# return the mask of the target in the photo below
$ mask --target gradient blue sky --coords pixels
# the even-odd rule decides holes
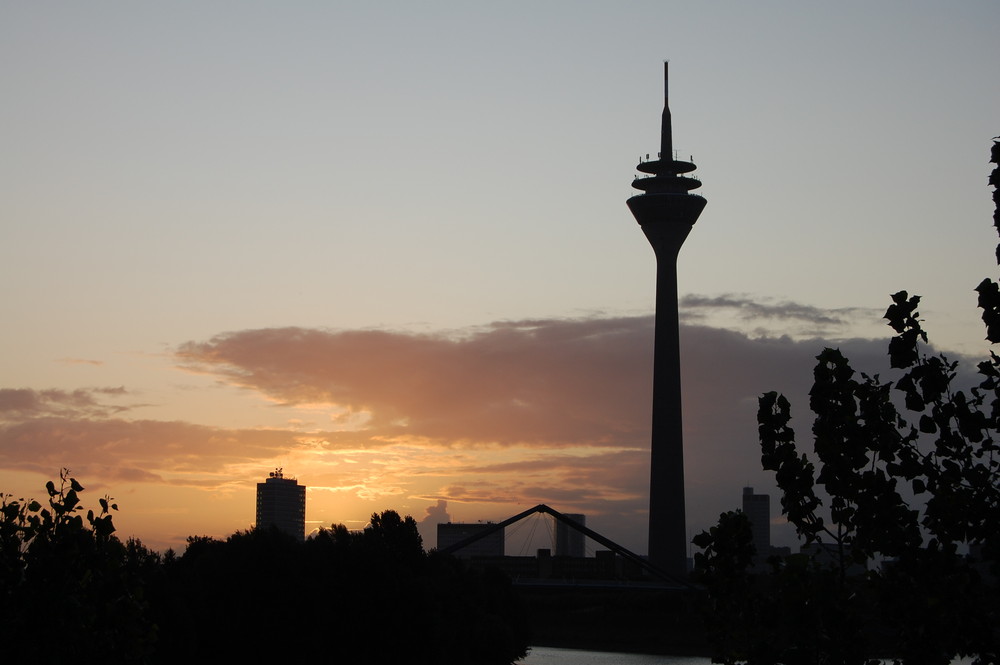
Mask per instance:
[[[543,499],[558,509],[592,514],[591,525],[644,552],[642,440],[647,435],[649,331],[655,268],[652,252],[624,204],[639,156],[658,148],[662,60],[670,59],[675,148],[696,161],[709,205],[680,253],[679,278],[685,318],[690,531],[705,528],[720,510],[738,505],[741,484],[768,485],[756,467],[752,398],[768,389],[805,390],[811,357],[828,342],[883,334],[879,319],[890,293],[904,288],[924,296],[926,325],[940,347],[966,353],[983,352],[973,287],[996,270],[986,163],[991,138],[999,134],[1000,5],[994,2],[658,2],[366,3],[312,2],[29,3],[0,1],[0,285],[5,325],[0,326],[0,490],[32,495],[65,464],[94,489],[119,497],[121,529],[162,547],[195,532],[222,536],[253,521],[252,484],[276,464],[310,485],[310,522],[361,524],[372,511],[392,507],[432,521],[446,512],[455,520],[503,518]],[[539,411],[531,417],[485,411],[501,403]],[[621,399],[582,386],[607,379]]]

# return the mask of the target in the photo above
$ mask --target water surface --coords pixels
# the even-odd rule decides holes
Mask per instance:
[[[708,658],[619,653],[545,647],[532,647],[527,657],[519,662],[525,665],[710,665],[712,661]]]
[[[518,663],[525,665],[711,665],[711,659],[703,657],[688,657],[619,653],[545,647],[532,647],[527,657]],[[967,665],[972,663],[972,657],[953,660],[953,665]],[[892,661],[882,661],[888,663]]]

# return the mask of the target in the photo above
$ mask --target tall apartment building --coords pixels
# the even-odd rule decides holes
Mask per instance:
[[[743,487],[742,510],[747,516],[751,524],[753,544],[757,553],[757,562],[763,562],[770,554],[771,547],[770,532],[770,496],[766,494],[755,494],[752,487]]]
[[[555,520],[555,555],[581,558],[585,556],[585,543],[586,537],[580,532],[559,520]],[[586,526],[586,516],[582,514],[565,514],[565,516],[582,526]]]
[[[305,538],[305,500],[306,486],[298,484],[297,480],[284,478],[280,468],[269,474],[265,482],[257,484],[256,513],[256,524],[258,529],[264,529],[274,526],[303,542]]]

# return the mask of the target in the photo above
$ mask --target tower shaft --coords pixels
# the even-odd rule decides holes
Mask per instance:
[[[651,561],[675,575],[686,573],[687,544],[684,482],[681,384],[680,373],[679,322],[676,263],[677,251],[673,249],[672,256],[664,255],[670,248],[665,247],[657,251],[657,265],[654,349],[654,378],[652,408],[648,553]]]
[[[652,431],[651,438],[649,529],[648,555],[653,564],[676,576],[685,576],[687,571],[687,542],[684,492],[682,407],[676,262],[679,250],[707,202],[703,197],[688,193],[702,184],[696,178],[682,175],[695,169],[694,163],[673,160],[671,116],[665,96],[659,159],[639,163],[637,170],[650,175],[634,179],[633,187],[644,192],[628,199],[627,204],[654,250],[657,262]],[[665,64],[665,91],[667,69]]]

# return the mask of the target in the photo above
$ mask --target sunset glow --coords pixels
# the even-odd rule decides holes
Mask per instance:
[[[373,512],[392,508],[419,521],[428,547],[437,521],[501,520],[538,503],[587,516],[587,525],[637,551],[645,552],[655,258],[624,203],[637,156],[657,146],[662,59],[670,58],[675,143],[696,155],[708,205],[679,261],[688,529],[694,535],[739,503],[743,485],[774,492],[772,478],[760,471],[755,419],[758,395],[771,389],[788,393],[803,437],[809,430],[806,398],[814,357],[826,345],[838,345],[862,368],[885,372],[882,316],[890,293],[903,288],[922,295],[932,341],[954,353],[983,353],[973,286],[995,270],[986,173],[990,138],[997,135],[997,4],[896,3],[805,8],[783,1],[758,11],[735,2],[703,7],[670,3],[497,5],[387,3],[373,9],[305,2],[234,7],[220,3],[104,4],[99,8],[68,4],[4,3],[0,32],[3,158],[0,162],[0,265],[5,324],[0,331],[0,492],[42,498],[45,482],[67,466],[86,488],[84,504],[114,495],[118,529],[156,549],[181,548],[189,535],[223,536],[253,524],[255,484],[278,466],[307,487],[307,530],[338,523],[359,529]],[[788,529],[776,523],[775,542],[788,541]]]

